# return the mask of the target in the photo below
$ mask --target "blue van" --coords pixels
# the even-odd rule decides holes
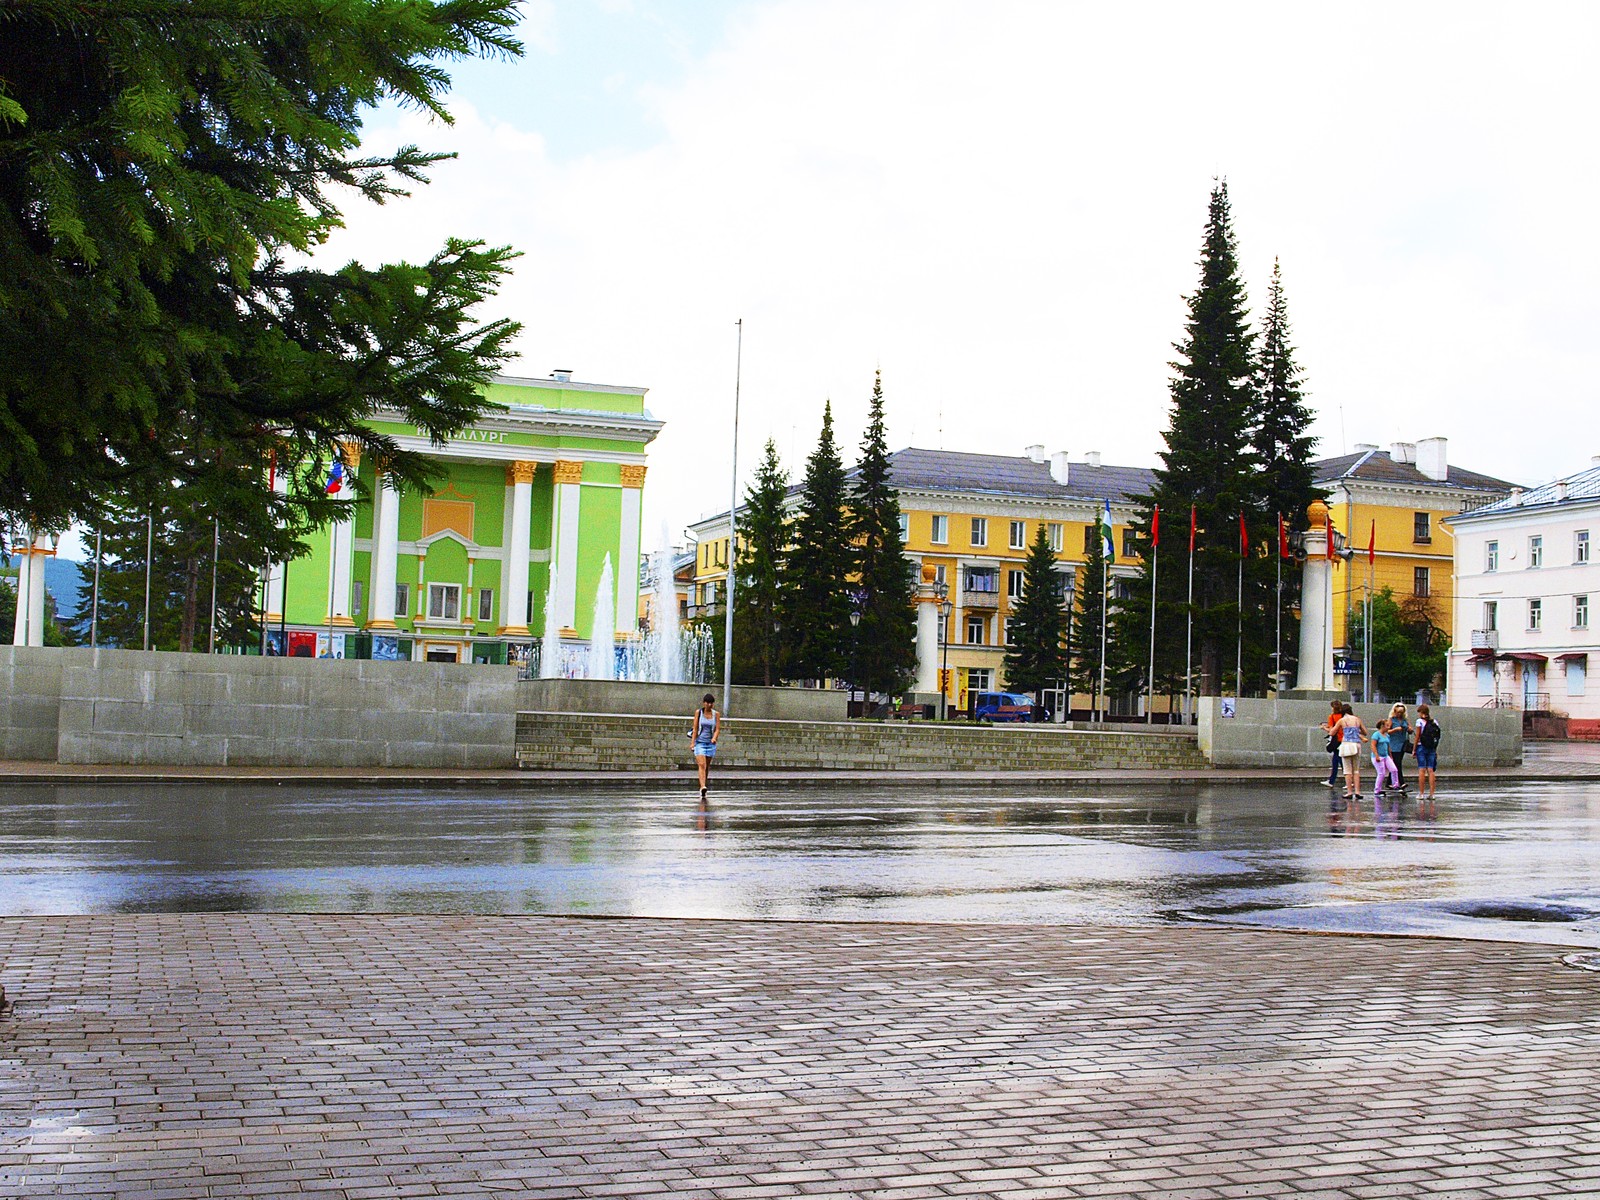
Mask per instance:
[[[972,715],[974,720],[984,722],[1029,722],[1034,720],[1035,705],[1032,697],[1025,694],[1002,692],[979,692],[972,699]],[[1048,722],[1052,715],[1048,709],[1039,709],[1041,716],[1037,719]]]

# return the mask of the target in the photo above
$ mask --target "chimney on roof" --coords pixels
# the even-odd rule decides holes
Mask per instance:
[[[1564,479],[1555,482],[1554,487],[1556,501],[1561,502],[1566,501],[1568,494],[1568,481]]]
[[[1068,452],[1063,450],[1053,453],[1050,457],[1050,472],[1053,481],[1059,485],[1066,485],[1069,481],[1069,471]]]
[[[1097,468],[1101,467],[1101,453],[1098,451],[1088,451],[1085,456],[1085,461],[1087,466]]]
[[[1447,437],[1433,437],[1419,441],[1415,447],[1415,459],[1419,472],[1429,479],[1442,482],[1448,479]]]
[[[572,378],[572,369],[556,369],[551,372],[553,380],[564,382],[570,382]]]
[[[1415,464],[1417,460],[1417,447],[1415,443],[1401,442],[1396,442],[1391,445],[1390,454],[1391,460],[1396,463],[1407,464]]]
[[[1041,464],[1048,461],[1043,444],[1031,444],[1025,448],[1026,457],[1032,462],[1037,464]]]
[[[1378,450],[1378,445],[1370,443],[1359,442],[1354,445],[1355,453],[1363,453],[1374,452]]]

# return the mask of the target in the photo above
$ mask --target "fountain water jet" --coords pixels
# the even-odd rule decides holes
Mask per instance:
[[[585,677],[592,679],[613,680],[616,676],[615,633],[615,584],[611,557],[608,552],[604,559],[595,602]]]
[[[549,580],[545,603],[544,631],[540,649],[540,677],[545,678],[557,678],[562,676],[560,627],[556,609],[556,569],[553,561],[549,566]]]

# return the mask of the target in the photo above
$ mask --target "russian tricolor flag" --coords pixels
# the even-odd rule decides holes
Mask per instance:
[[[325,494],[334,495],[342,489],[346,476],[346,470],[341,460],[335,460],[329,473],[325,486]]]

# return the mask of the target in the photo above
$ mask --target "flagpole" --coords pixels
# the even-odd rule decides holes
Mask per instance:
[[[100,575],[102,556],[102,529],[96,528],[96,545],[92,595],[91,622],[91,647],[97,647],[97,633]]]
[[[211,612],[208,653],[215,654],[216,634],[217,590],[217,575],[220,546],[220,526],[219,519],[214,518],[214,541],[211,598]]]
[[[1236,698],[1242,698],[1243,693],[1242,672],[1242,585],[1243,565],[1246,552],[1243,513],[1240,514],[1241,545],[1238,569],[1237,620],[1236,647]]]
[[[1274,685],[1273,689],[1275,697],[1283,685],[1282,659],[1282,570],[1283,552],[1286,536],[1281,512],[1278,516],[1279,542],[1278,553],[1276,557],[1276,576],[1275,591],[1276,625],[1274,661]]]
[[[1152,521],[1151,611],[1149,662],[1147,681],[1148,696],[1147,701],[1147,724],[1153,724],[1154,672],[1156,611],[1158,593],[1157,588],[1157,579],[1159,559],[1159,506],[1155,506]]]
[[[147,510],[147,552],[143,630],[143,649],[148,652],[151,648],[150,627],[151,574],[153,550],[153,510]]]
[[[732,441],[731,494],[729,516],[729,545],[727,559],[725,587],[725,645],[722,713],[726,716],[730,708],[734,621],[735,543],[735,515],[737,504],[737,454],[741,380],[742,374],[742,317],[736,321],[736,370]]]
[[[1185,712],[1186,723],[1193,723],[1194,708],[1193,691],[1192,646],[1193,577],[1196,522],[1195,506],[1191,506],[1191,530],[1189,544],[1188,579],[1188,589],[1186,611]]]
[[[1100,702],[1105,701],[1106,673],[1107,617],[1107,599],[1109,572],[1109,558],[1103,554],[1102,559],[1103,574],[1102,581],[1102,610],[1099,681]],[[1108,714],[1102,708],[1099,719],[1104,720]]]

